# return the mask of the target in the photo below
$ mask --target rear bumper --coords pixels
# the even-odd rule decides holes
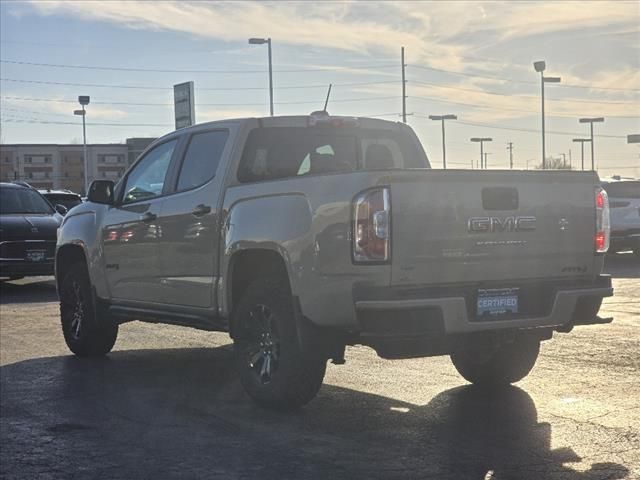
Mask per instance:
[[[13,277],[36,276],[48,276],[54,274],[54,262],[38,262],[38,263],[22,261],[0,261],[0,277]]]
[[[366,339],[440,335],[452,335],[512,329],[528,329],[546,327],[560,327],[570,325],[578,302],[613,296],[613,290],[610,275],[600,275],[594,284],[573,288],[567,287],[556,290],[548,312],[531,316],[496,320],[479,320],[470,317],[467,301],[463,296],[445,296],[438,298],[428,298],[397,300],[365,300],[356,302],[356,309],[361,327],[361,338]]]

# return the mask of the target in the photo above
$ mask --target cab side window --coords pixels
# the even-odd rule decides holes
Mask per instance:
[[[192,189],[200,186],[208,182],[215,176],[228,136],[228,131],[221,130],[199,133],[192,135],[187,148],[178,178],[177,190],[182,191]]]
[[[127,203],[154,198],[162,194],[169,166],[177,143],[177,138],[157,146],[148,152],[145,156],[133,169],[129,174],[127,178],[124,190],[123,203]]]

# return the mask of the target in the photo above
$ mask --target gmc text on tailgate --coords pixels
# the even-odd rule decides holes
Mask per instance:
[[[471,383],[493,387],[520,381],[534,367],[541,341],[551,338],[554,331],[569,332],[574,326],[607,322],[597,316],[602,299],[613,294],[610,278],[600,273],[609,241],[608,198],[594,172],[433,170],[415,133],[405,124],[366,118],[336,117],[320,111],[308,116],[253,118],[206,123],[172,132],[149,146],[117,185],[103,179],[92,183],[87,202],[74,208],[65,218],[58,234],[55,264],[63,333],[69,349],[81,357],[108,354],[116,340],[119,324],[135,320],[182,325],[204,330],[229,332],[233,341],[237,371],[248,394],[261,405],[279,409],[298,408],[311,400],[320,389],[328,360],[344,364],[345,345],[365,344],[388,359],[449,355],[460,374]]]

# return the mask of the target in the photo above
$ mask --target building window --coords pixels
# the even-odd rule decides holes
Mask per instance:
[[[28,163],[32,163],[32,157],[30,156],[26,156],[25,158],[25,162]]]

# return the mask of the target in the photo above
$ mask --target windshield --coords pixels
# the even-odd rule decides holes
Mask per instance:
[[[0,190],[0,214],[52,214],[54,211],[50,204],[37,192],[33,190],[24,188],[4,188]]]

